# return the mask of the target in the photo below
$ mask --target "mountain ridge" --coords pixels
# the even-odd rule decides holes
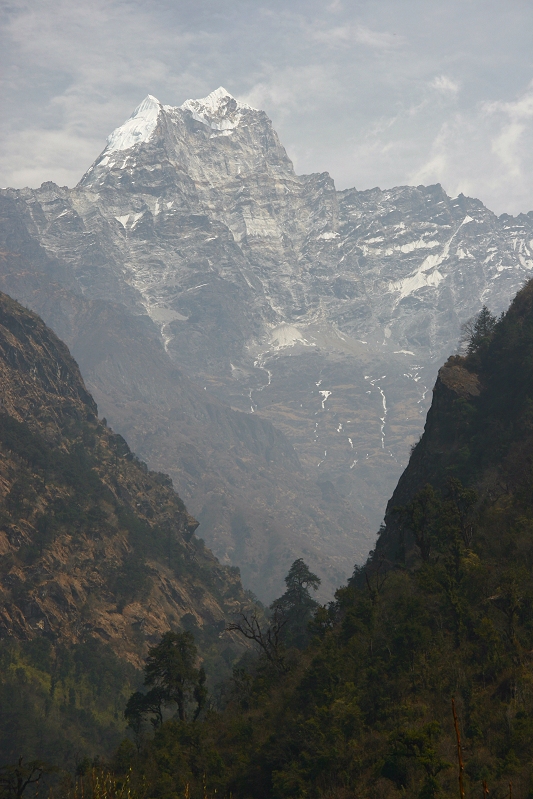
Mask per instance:
[[[493,320],[493,330],[475,346],[471,343],[467,354],[451,356],[439,371],[423,435],[413,449],[410,460],[387,506],[385,524],[377,543],[374,560],[403,557],[412,558],[417,546],[409,532],[405,538],[398,508],[409,506],[428,485],[443,487],[449,479],[458,480],[478,493],[478,513],[482,515],[489,506],[504,502],[520,504],[526,500],[523,485],[527,483],[531,430],[529,389],[531,378],[528,352],[531,341],[531,313],[533,306],[533,282],[529,281],[517,294],[506,313]]]
[[[44,248],[36,248],[23,224],[13,242],[14,221],[19,219],[16,210],[3,204],[2,247],[4,252],[0,282],[3,289],[37,309],[68,343],[83,367],[84,375],[110,423],[130,440],[136,451],[154,467],[171,473],[188,505],[200,492],[201,504],[194,509],[201,519],[208,520],[213,532],[210,541],[220,557],[228,563],[227,551],[237,545],[245,549],[239,563],[248,584],[256,586],[259,574],[268,598],[277,595],[284,571],[302,550],[310,559],[321,530],[337,539],[326,562],[312,561],[316,569],[330,574],[325,581],[330,593],[346,571],[340,564],[353,561],[348,532],[350,528],[349,508],[333,500],[327,501],[331,511],[327,516],[299,473],[298,460],[289,442],[270,426],[270,421],[233,412],[202,387],[194,384],[168,359],[151,318],[140,314],[137,301],[128,286],[112,275],[103,275],[96,292],[82,294],[71,266],[63,259],[51,258]],[[297,546],[285,539],[284,526],[301,527],[299,513],[305,515],[311,506],[314,515],[308,517],[306,535]],[[264,428],[272,442],[258,450],[252,440],[247,446],[246,429],[255,430],[254,436],[260,437]],[[227,420],[221,426],[207,408],[209,404]],[[251,477],[246,466],[260,457]],[[262,483],[273,496],[256,494]],[[242,498],[232,499],[244,479]],[[110,304],[109,294],[117,295],[118,303]],[[272,556],[278,561],[272,569]]]
[[[48,183],[40,189],[2,192],[6,202],[12,203],[6,230],[17,224],[26,229],[26,248],[35,241],[56,265],[59,282],[85,298],[117,302],[151,342],[154,334],[170,362],[207,392],[230,408],[270,421],[295,449],[302,468],[307,501],[287,526],[282,513],[275,523],[292,556],[304,555],[318,574],[329,571],[333,549],[339,553],[330,589],[350,573],[352,561],[362,562],[369,545],[369,528],[378,529],[388,499],[422,427],[438,365],[456,348],[461,324],[486,304],[495,312],[502,310],[532,269],[533,214],[496,217],[477,200],[465,197],[449,198],[440,185],[337,192],[328,173],[298,177],[265,112],[243,109],[245,123],[217,132],[186,109],[163,106],[151,139],[131,149],[100,157],[74,190],[60,189]],[[256,560],[253,542],[241,549],[227,513],[223,533],[212,528],[210,505],[202,488],[185,497],[202,523],[203,534],[220,556],[235,561],[254,582],[270,571],[267,543]],[[226,483],[230,505],[251,530],[260,523],[269,537],[265,507],[273,505],[265,482],[252,515]],[[173,469],[173,453],[161,453],[147,441],[141,456],[172,475],[184,495],[191,480],[181,470]],[[24,275],[6,277],[5,288],[25,299],[32,266]],[[126,381],[116,373],[105,376],[100,405]],[[269,470],[278,509],[291,507],[278,475]],[[115,401],[103,410],[119,430],[124,422]],[[277,575],[277,588],[268,588],[265,598],[277,595],[288,560]],[[127,435],[144,424],[132,409]],[[230,468],[237,482],[245,479],[235,461]],[[205,442],[195,447],[207,463]],[[184,425],[171,436],[188,434]],[[225,444],[229,453],[234,446],[231,436]],[[59,322],[52,314],[46,320],[53,326]]]

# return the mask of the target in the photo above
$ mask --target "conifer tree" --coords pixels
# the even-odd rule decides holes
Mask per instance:
[[[484,345],[490,341],[494,333],[497,322],[497,317],[493,315],[484,304],[480,312],[462,325],[461,330],[461,341],[466,353],[470,355],[477,351]]]
[[[310,590],[316,591],[321,583],[320,577],[312,573],[301,557],[294,561],[285,579],[287,588],[284,594],[272,603],[271,610],[281,612],[286,622],[283,629],[282,635],[285,645],[303,648],[309,640],[308,625],[312,618],[313,614],[318,607],[318,602],[311,597]]]

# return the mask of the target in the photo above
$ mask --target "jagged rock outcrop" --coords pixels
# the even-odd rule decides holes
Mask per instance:
[[[278,592],[290,558],[301,554],[332,588],[371,544],[362,513],[377,530],[385,504],[420,433],[438,366],[456,347],[461,324],[486,304],[499,313],[531,272],[533,214],[496,217],[475,198],[449,198],[440,185],[337,192],[328,173],[298,177],[267,116],[218,90],[207,97],[171,108],[148,96],[128,121],[109,136],[108,145],[74,190],[44,183],[39,190],[2,191],[2,248],[7,254],[0,285],[35,308],[68,341],[103,412],[150,464],[169,472],[201,524],[201,532],[220,557],[240,565],[246,582],[268,599]],[[271,422],[295,449],[301,469],[281,467],[277,453],[257,461],[243,456],[243,441],[227,428],[219,438],[222,450],[210,446],[217,425],[193,426],[159,385],[176,366],[180,369],[181,402],[186,404],[184,385],[191,377],[207,395],[253,418]],[[84,343],[76,309],[84,305],[85,332],[98,324],[98,347]],[[132,348],[117,325],[135,332]],[[191,388],[192,406],[201,407],[197,392]],[[61,286],[51,299],[50,278]],[[180,460],[183,440],[188,442],[186,461]],[[228,427],[243,426],[242,416]]]

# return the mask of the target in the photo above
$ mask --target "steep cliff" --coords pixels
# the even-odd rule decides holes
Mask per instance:
[[[501,317],[490,334],[476,346],[471,346],[468,355],[451,357],[440,370],[433,392],[433,399],[422,437],[413,449],[410,460],[387,506],[386,525],[379,538],[374,559],[384,556],[391,560],[420,556],[408,526],[401,522],[397,509],[409,505],[428,484],[446,495],[451,480],[458,480],[465,487],[477,492],[476,514],[480,519],[500,512],[508,517],[506,524],[528,504],[531,474],[533,387],[532,353],[533,349],[533,282],[529,281],[518,293],[506,314]]]
[[[49,253],[29,232],[11,199],[2,198],[0,218],[0,287],[38,312],[67,344],[79,362],[87,385],[112,427],[126,437],[135,451],[153,467],[168,472],[181,496],[202,524],[199,532],[223,563],[240,566],[244,583],[263,599],[270,600],[282,591],[283,578],[293,560],[303,555],[324,579],[325,596],[330,596],[350,570],[354,560],[363,558],[372,541],[365,521],[337,491],[324,492],[308,477],[292,445],[279,429],[263,416],[236,411],[215,397],[210,385],[196,383],[168,356],[155,323],[127,301],[116,286],[108,284],[110,278],[104,254],[96,274],[102,284],[97,292],[80,286],[68,260]],[[85,244],[85,233],[81,235],[80,246]]]
[[[194,535],[197,523],[187,512],[166,475],[150,472],[131,452],[126,442],[98,420],[96,404],[86,389],[77,366],[66,347],[38,317],[2,293],[0,303],[0,636],[26,640],[41,636],[57,645],[72,645],[93,639],[108,644],[115,654],[139,667],[147,650],[168,628],[187,625],[208,641],[217,639],[227,620],[244,605],[251,604],[234,569],[224,568]]]

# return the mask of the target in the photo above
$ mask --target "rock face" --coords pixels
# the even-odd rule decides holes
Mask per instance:
[[[151,472],[133,456],[124,440],[96,418],[96,404],[85,388],[77,366],[66,347],[38,317],[0,293],[0,636],[27,639],[43,635],[55,642],[72,644],[96,638],[110,645],[118,655],[140,667],[148,646],[157,643],[166,630],[185,625],[198,631],[199,638],[218,639],[226,621],[251,601],[241,587],[237,570],[223,567],[193,534],[198,524],[187,512],[167,476]]]
[[[109,137],[107,147],[73,190],[45,183],[39,190],[2,191],[2,287],[39,311],[69,344],[102,411],[152,466],[169,472],[182,496],[201,523],[200,532],[220,557],[241,567],[245,582],[268,600],[279,592],[283,575],[294,556],[303,556],[332,589],[366,553],[372,542],[364,516],[376,530],[412,443],[419,438],[438,364],[456,348],[461,324],[486,304],[495,313],[503,309],[532,269],[533,214],[498,218],[475,199],[449,198],[439,185],[337,192],[328,173],[298,177],[266,114],[238,102],[221,88],[202,100],[189,100],[179,107],[164,106],[151,96]]]

